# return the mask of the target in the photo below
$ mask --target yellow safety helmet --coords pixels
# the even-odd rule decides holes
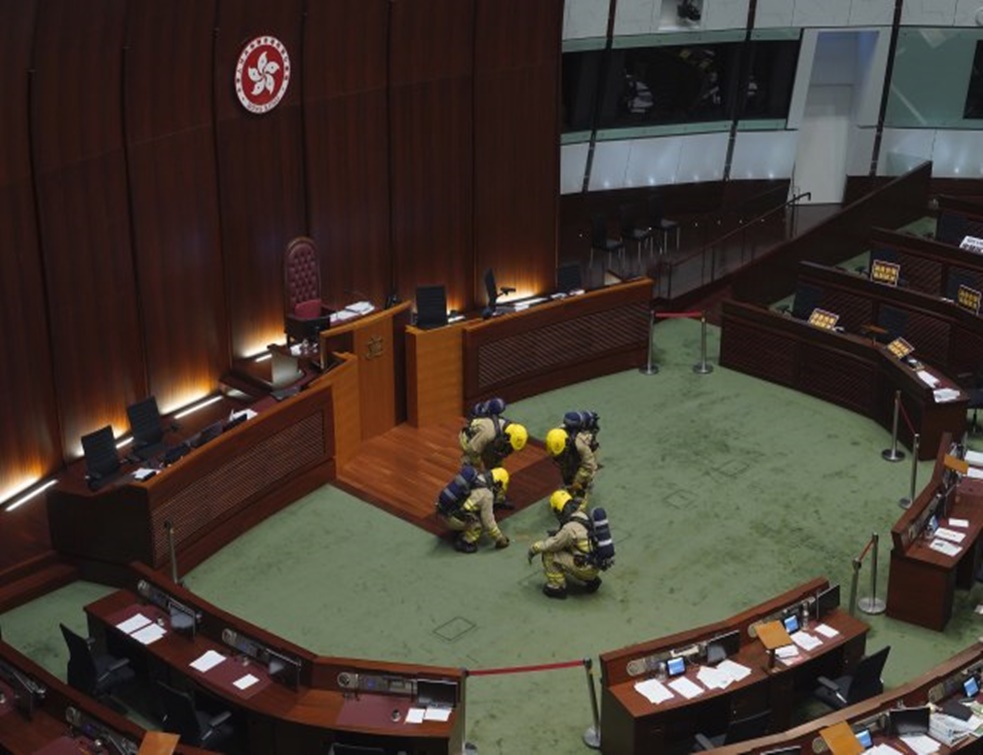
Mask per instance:
[[[545,441],[546,448],[550,456],[556,457],[562,454],[565,450],[568,439],[568,435],[566,431],[560,428],[554,428],[548,432]]]
[[[507,491],[509,483],[509,474],[507,470],[501,467],[498,467],[491,470],[492,481],[500,487],[503,494]]]
[[[516,423],[509,423],[504,430],[509,440],[510,444],[515,451],[521,451],[527,443],[528,437],[528,433],[526,429],[523,425]]]
[[[562,514],[566,505],[573,500],[571,495],[565,490],[560,489],[552,493],[549,500],[549,503],[552,510],[558,516]]]

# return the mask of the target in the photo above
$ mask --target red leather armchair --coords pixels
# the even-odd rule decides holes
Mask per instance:
[[[313,240],[307,237],[298,237],[289,242],[284,257],[285,332],[289,343],[307,340],[316,341],[316,334],[321,330],[327,328],[332,310],[325,306],[321,299],[321,285],[319,260]]]

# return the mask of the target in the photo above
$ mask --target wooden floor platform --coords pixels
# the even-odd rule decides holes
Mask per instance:
[[[433,534],[444,535],[448,530],[435,517],[435,502],[438,494],[459,469],[461,452],[458,443],[458,433],[465,421],[461,420],[418,429],[405,423],[362,444],[354,459],[340,471],[335,484],[353,495]],[[518,511],[546,497],[561,484],[559,471],[548,457],[541,442],[531,439],[525,448],[507,458],[504,465],[511,475],[508,496]],[[514,512],[501,510],[495,514],[500,521]]]

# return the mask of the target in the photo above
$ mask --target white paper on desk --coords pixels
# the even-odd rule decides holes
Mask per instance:
[[[983,452],[980,452],[966,449],[963,460],[972,465],[983,466]]]
[[[797,647],[793,644],[779,647],[775,650],[776,657],[782,660],[792,659],[797,657],[799,655]]]
[[[645,697],[653,704],[657,704],[670,699],[675,695],[664,685],[658,680],[654,679],[650,679],[634,684],[635,690]]]
[[[405,717],[405,723],[410,724],[419,724],[423,722],[426,710],[423,708],[415,707],[411,707],[408,711]]]
[[[735,681],[733,677],[728,674],[713,667],[704,666],[700,668],[696,678],[708,689],[724,689]]]
[[[956,400],[961,396],[960,391],[948,388],[938,388],[933,391],[933,398],[936,403],[944,403]]]
[[[967,471],[966,477],[970,478],[974,478],[978,479],[983,478],[983,469],[978,468],[970,466]]]
[[[823,623],[816,626],[815,631],[827,638],[831,638],[835,637],[839,635],[839,631],[832,627],[828,625]]]
[[[865,755],[903,755],[903,753],[890,745],[886,743],[881,743],[867,750]]]
[[[815,636],[807,632],[801,630],[790,635],[794,643],[803,650],[808,652],[822,645],[822,640]]]
[[[146,468],[141,467],[136,470],[132,473],[134,478],[140,481],[147,479],[153,476],[157,473],[157,470]]]
[[[151,619],[140,613],[138,613],[129,619],[116,625],[116,628],[125,633],[130,634],[146,626],[151,623]]]
[[[696,697],[706,691],[702,687],[689,679],[685,677],[680,677],[668,683],[670,687],[682,695],[687,699],[691,699]]]
[[[358,313],[347,309],[343,309],[331,314],[329,318],[330,323],[334,324],[335,323],[344,321],[358,317]]]
[[[225,655],[213,650],[209,650],[190,664],[191,667],[203,673],[206,672],[226,659]]]
[[[725,673],[736,681],[739,681],[750,675],[751,669],[730,659],[726,659],[717,665],[717,671]]]
[[[445,722],[449,720],[452,710],[451,708],[431,707],[427,707],[425,712],[424,719],[431,721]]]
[[[940,743],[925,734],[915,734],[913,735],[902,735],[900,738],[902,742],[910,748],[918,755],[929,755],[938,751],[940,747]]]
[[[962,548],[954,544],[941,539],[933,539],[929,545],[929,548],[943,554],[951,557],[957,555],[961,552]]]
[[[259,681],[259,678],[251,674],[247,674],[233,682],[234,686],[241,690],[245,690]]]
[[[935,532],[934,535],[939,538],[956,543],[961,543],[965,537],[965,533],[961,533],[945,527],[938,527]]]
[[[364,315],[372,312],[376,308],[368,301],[359,301],[348,305],[345,309],[360,315]]]
[[[254,410],[248,408],[237,412],[236,411],[230,412],[230,419],[235,420],[241,416],[245,416],[245,420],[249,420],[257,416],[257,412]]]
[[[961,518],[948,518],[948,525],[951,527],[968,528],[969,524],[969,520]]]
[[[938,385],[939,381],[938,379],[928,372],[924,370],[918,370],[916,374],[921,381],[930,387],[934,387]]]
[[[131,633],[131,637],[142,644],[147,645],[151,644],[161,638],[166,634],[166,630],[162,627],[154,623],[152,623],[135,632]]]

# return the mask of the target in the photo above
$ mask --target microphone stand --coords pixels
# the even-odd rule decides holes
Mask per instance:
[[[171,579],[175,584],[183,586],[183,582],[179,579],[174,538],[174,528],[169,519],[164,522],[164,527],[167,533],[171,572]]]

